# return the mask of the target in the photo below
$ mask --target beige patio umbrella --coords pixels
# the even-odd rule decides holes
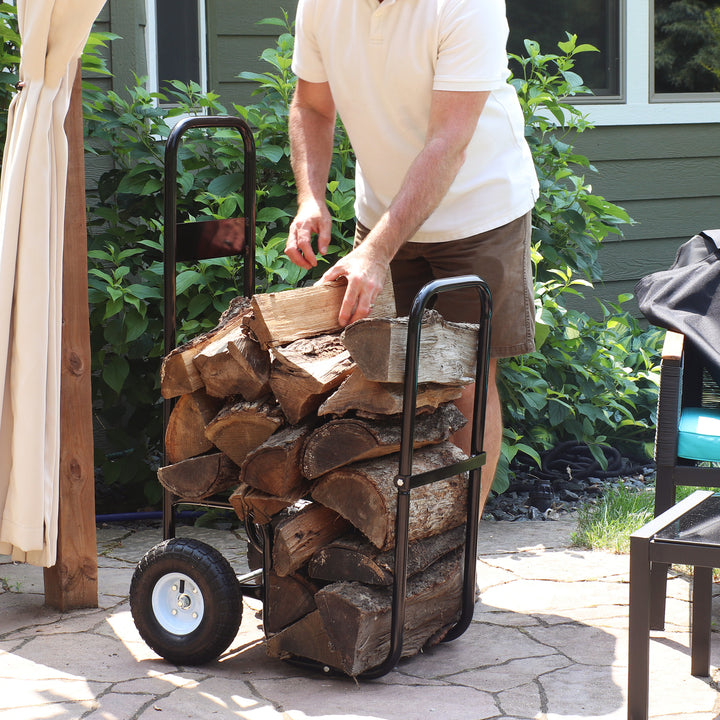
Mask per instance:
[[[13,559],[47,567],[56,561],[60,432],[59,420],[63,231],[68,148],[63,126],[68,109],[78,61],[94,21],[106,0],[17,0],[17,10],[22,41],[20,77],[25,86],[11,102],[0,190],[0,554],[11,554]]]

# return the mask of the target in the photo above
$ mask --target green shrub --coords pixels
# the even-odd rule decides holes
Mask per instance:
[[[511,80],[518,93],[526,121],[526,135],[535,161],[541,192],[533,213],[533,258],[536,276],[536,352],[500,362],[500,384],[506,416],[503,453],[493,489],[501,493],[507,486],[510,462],[518,456],[529,462],[540,463],[539,453],[569,439],[586,443],[604,468],[607,462],[600,446],[608,442],[635,457],[648,456],[655,422],[658,376],[655,366],[661,334],[657,329],[645,330],[623,306],[632,296],[619,296],[617,303],[606,306],[600,303],[600,320],[568,307],[568,302],[603,276],[598,261],[599,245],[608,234],[620,234],[620,225],[632,222],[625,211],[593,193],[584,176],[597,170],[571,146],[573,136],[591,127],[581,112],[568,101],[572,96],[589,92],[573,69],[576,54],[595,50],[590,45],[576,45],[576,37],[568,35],[567,41],[559,43],[560,54],[543,54],[535,41],[525,41],[527,57],[510,56],[514,67],[520,69]]]
[[[497,491],[506,488],[510,462],[519,455],[531,462],[539,462],[539,453],[566,438],[588,441],[604,463],[597,444],[605,441],[638,451],[651,440],[658,383],[651,359],[656,356],[656,333],[645,333],[622,307],[627,298],[601,309],[598,321],[568,307],[567,300],[601,277],[597,251],[603,238],[631,220],[622,209],[593,194],[583,175],[595,170],[572,146],[572,136],[590,126],[566,98],[587,91],[572,69],[575,54],[591,50],[569,37],[557,54],[543,55],[536,43],[527,41],[528,57],[513,59],[520,71],[512,78],[525,112],[526,132],[535,160],[542,192],[533,215],[533,237],[537,303],[537,352],[501,363],[501,388],[507,412],[503,456],[496,481]],[[162,293],[163,157],[169,125],[180,115],[228,113],[215,93],[203,94],[198,86],[174,82],[166,95],[148,93],[141,78],[122,95],[86,86],[84,95],[88,150],[108,163],[95,190],[89,193],[89,276],[97,464],[102,469],[99,499],[109,487],[114,492],[107,509],[131,509],[158,502],[161,492],[154,473],[160,460],[161,412],[158,373],[163,347]],[[258,155],[256,292],[276,290],[311,282],[351,247],[354,224],[353,156],[342,126],[338,124],[327,197],[334,220],[332,248],[316,269],[306,272],[289,263],[282,252],[295,209],[295,188],[289,160],[287,129],[288,106],[295,82],[290,70],[293,39],[291,25],[286,17],[263,21],[280,27],[277,45],[261,54],[268,72],[241,76],[257,83],[256,102],[232,108],[254,128]],[[242,212],[243,147],[233,129],[188,132],[178,155],[178,209],[181,219],[226,218]],[[178,343],[213,326],[231,298],[242,292],[242,266],[237,260],[221,259],[177,267]],[[2,22],[7,53],[8,21]]]

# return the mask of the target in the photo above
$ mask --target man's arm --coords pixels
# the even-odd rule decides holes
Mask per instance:
[[[331,219],[325,200],[327,181],[332,156],[336,111],[328,83],[312,83],[298,79],[296,90],[290,107],[289,126],[292,166],[298,193],[298,211],[290,229],[285,251],[290,260],[298,266],[308,269],[318,264],[311,244],[313,234],[318,234],[318,249],[322,255],[326,252],[330,242]]]
[[[369,234],[363,243],[342,259],[323,275],[323,281],[331,281],[343,276],[347,278],[348,284],[338,321],[344,325],[367,316],[375,299],[382,289],[390,262],[401,246],[411,238],[442,201],[464,161],[466,148],[472,138],[489,92],[465,92],[433,91],[429,123],[425,145],[408,170],[401,187],[388,210]]]

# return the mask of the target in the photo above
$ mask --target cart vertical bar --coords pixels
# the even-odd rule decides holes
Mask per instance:
[[[243,290],[246,297],[251,297],[255,288],[256,199],[256,155],[254,138],[251,129],[242,118],[227,116],[199,116],[186,118],[177,123],[171,132],[165,145],[164,173],[164,355],[176,347],[176,272],[177,250],[177,173],[178,151],[182,137],[190,129],[230,128],[238,131],[243,141],[244,155],[243,197],[244,205],[245,244],[242,251],[243,261]],[[175,508],[178,498],[163,488],[163,539],[175,537]],[[164,442],[164,436],[174,404],[173,400],[165,399],[163,403],[163,464],[167,464]]]
[[[480,464],[484,463],[484,453],[478,450],[483,444],[489,361],[491,298],[487,284],[477,276],[462,276],[429,282],[416,296],[408,322],[399,472],[395,482],[398,490],[397,505],[390,647],[387,657],[382,663],[361,675],[366,678],[376,678],[388,673],[396,665],[402,654],[407,590],[407,562],[409,539],[410,494],[415,482],[412,473],[421,325],[424,310],[433,304],[438,293],[473,287],[478,289],[481,306],[476,374],[471,455]],[[472,468],[468,488],[465,555],[461,618],[448,633],[446,639],[455,639],[467,629],[473,614],[481,473],[478,465]]]

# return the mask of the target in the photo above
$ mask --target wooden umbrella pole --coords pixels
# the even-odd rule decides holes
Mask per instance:
[[[78,67],[65,126],[69,151],[64,227],[61,398],[60,409],[61,435],[57,564],[44,570],[45,600],[48,606],[64,611],[75,608],[97,607],[98,601],[91,382],[91,360],[87,282],[87,241],[81,75]]]

